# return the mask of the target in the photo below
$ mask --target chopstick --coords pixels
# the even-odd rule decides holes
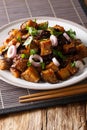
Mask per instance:
[[[22,103],[32,102],[33,100],[33,102],[36,101],[44,100],[48,99],[57,98],[69,96],[72,96],[80,94],[87,93],[87,84],[83,84],[85,85],[82,84],[81,85],[77,85],[71,86],[64,88],[57,89],[43,92],[41,92],[33,94],[23,96],[19,97],[19,102]]]

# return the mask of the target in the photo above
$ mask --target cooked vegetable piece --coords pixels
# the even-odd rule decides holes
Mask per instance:
[[[21,39],[22,34],[20,30],[16,29],[12,29],[9,33],[10,37],[16,38],[18,41],[19,37]]]
[[[15,68],[11,67],[10,70],[14,77],[19,78],[20,76],[20,71],[19,71]]]
[[[21,31],[26,30],[26,27],[32,27],[36,28],[37,27],[37,23],[30,19],[26,21],[20,26]]]
[[[76,32],[71,29],[67,31],[67,34],[73,39],[77,38],[76,37]]]
[[[42,56],[48,55],[52,53],[52,48],[51,50],[52,45],[51,41],[48,39],[46,40],[44,40],[40,42],[41,53],[41,57]]]
[[[49,69],[42,71],[41,75],[44,81],[52,83],[57,83],[58,81],[58,80],[53,70],[52,69]]]
[[[39,23],[38,25],[38,29],[41,30],[46,30],[48,27],[48,22],[42,22],[44,23]]]
[[[12,60],[7,58],[3,59],[0,59],[0,69],[3,70],[9,70],[11,66],[12,62]]]
[[[69,70],[68,71],[67,67],[60,69],[57,74],[58,74],[58,78],[62,80],[66,80],[67,79],[71,76]]]
[[[52,62],[50,62],[47,66],[46,64],[46,69],[51,69],[55,72],[56,72],[60,69]]]
[[[78,68],[74,65],[74,61],[73,64],[71,63],[68,64],[66,68],[67,68],[71,75],[73,75],[78,72]]]
[[[63,45],[63,49],[65,54],[68,54],[76,52],[76,48],[74,43],[72,42],[69,44],[65,44]]]
[[[28,30],[28,33],[33,36],[36,36],[38,34],[38,30],[33,27],[26,27],[26,30]]]
[[[14,62],[11,67],[15,68],[21,72],[26,71],[24,70],[28,67],[27,66],[28,59],[22,58],[20,57],[18,60],[14,61]]]
[[[53,28],[62,32],[66,31],[65,30],[62,26],[58,25],[55,25]]]
[[[26,80],[32,82],[36,82],[34,83],[39,82],[40,78],[40,77],[37,71],[34,67],[31,66],[27,68],[21,75],[22,78]]]
[[[79,56],[82,58],[87,57],[87,47],[85,45],[81,44],[77,46],[76,47],[77,51]]]

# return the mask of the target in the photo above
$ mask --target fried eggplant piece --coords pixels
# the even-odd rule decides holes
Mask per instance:
[[[43,71],[42,70],[41,75],[43,80],[50,83],[57,83],[58,81],[57,77],[56,77],[55,73],[52,69],[48,69]]]
[[[63,50],[65,54],[74,54],[72,53],[76,52],[76,48],[74,43],[72,42],[69,44],[64,44],[63,46]]]
[[[16,29],[12,29],[9,33],[10,36],[17,39],[18,38],[20,37],[21,39],[22,34],[20,30]]]
[[[16,69],[12,67],[11,66],[10,70],[14,77],[18,78],[19,76],[20,78],[20,72]]]
[[[22,31],[26,30],[26,28],[27,26],[37,28],[37,23],[33,21],[30,19],[25,22],[20,26],[20,30]]]
[[[65,68],[60,69],[57,74],[59,79],[64,80],[68,79],[71,75],[70,74],[69,70],[65,67]]]
[[[56,72],[60,69],[52,62],[50,62],[47,66],[46,64],[46,69],[51,69],[55,72]]]
[[[76,46],[77,51],[79,56],[82,58],[83,58],[87,57],[87,47],[83,44],[79,44],[81,45]]]
[[[26,70],[27,66],[28,59],[24,58],[19,57],[21,58],[14,60],[14,62],[11,67],[12,67],[20,71],[21,72],[22,72]]]
[[[66,31],[65,30],[62,26],[58,25],[55,25],[53,28],[62,32]]]
[[[66,67],[70,73],[72,75],[73,75],[78,72],[78,68],[74,66],[73,67],[71,63],[69,63]]]
[[[46,40],[44,40],[40,42],[41,55],[42,56],[48,55],[52,53],[52,49],[51,48],[52,44],[50,40],[48,39]]]
[[[7,58],[3,59],[0,59],[0,69],[3,70],[9,70],[11,65],[12,65],[12,60]]]
[[[29,67],[21,74],[21,78],[22,78],[28,81],[37,83],[38,81],[39,83],[40,77],[36,69],[32,66],[31,66]]]

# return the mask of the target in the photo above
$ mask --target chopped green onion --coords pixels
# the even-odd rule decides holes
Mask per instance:
[[[45,70],[45,64],[46,63],[42,62],[40,64],[43,70],[44,68]]]
[[[71,67],[75,67],[75,62],[73,62],[72,64],[71,62]]]
[[[67,58],[61,53],[63,52],[56,50],[55,50],[53,48],[53,54],[59,57],[64,60]]]
[[[23,45],[27,45],[26,46],[30,44],[31,44],[31,43],[33,39],[33,37],[31,36],[29,36],[26,41],[25,41]]]
[[[38,29],[41,30],[46,30],[48,27],[48,22],[46,22],[39,24],[39,25]]]
[[[66,31],[69,36],[73,39],[77,38],[76,37],[76,32],[71,29],[67,31]]]
[[[26,54],[21,54],[21,58],[27,58],[30,57]]]
[[[29,67],[31,66],[31,62],[29,60],[27,63],[28,68]]]
[[[28,30],[28,33],[33,36],[36,36],[38,34],[38,30],[37,30],[33,27],[28,27],[27,25],[26,30]]]
[[[53,35],[58,36],[62,34],[64,32],[56,31],[54,28],[50,27],[47,29],[50,31],[51,35]]]
[[[34,49],[31,49],[30,51],[30,55],[33,55],[37,53],[38,52]]]

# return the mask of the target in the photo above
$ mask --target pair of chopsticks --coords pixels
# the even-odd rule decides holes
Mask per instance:
[[[82,94],[87,93],[87,84],[80,84],[82,85],[77,85],[71,86],[64,88],[57,89],[43,92],[36,93],[32,94],[19,97],[19,101],[20,103],[24,103],[38,101],[50,99],[64,97],[68,96],[72,96]]]

